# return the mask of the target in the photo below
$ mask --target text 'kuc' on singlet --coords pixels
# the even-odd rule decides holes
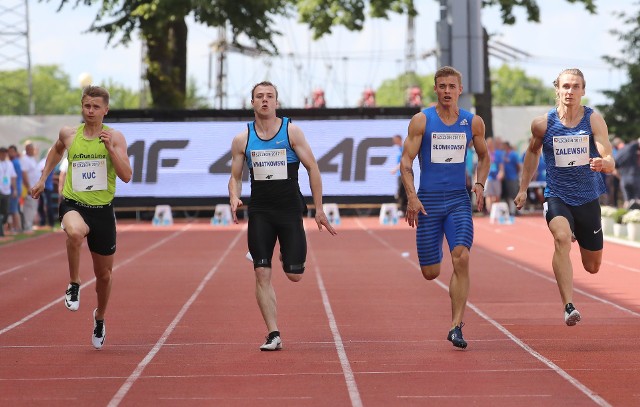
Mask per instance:
[[[458,118],[455,123],[449,126],[442,122],[434,106],[422,110],[426,117],[426,124],[420,149],[419,157],[421,170],[419,190],[426,191],[453,191],[466,189],[465,163],[467,151],[467,145],[472,141],[472,125],[473,113],[460,109]]]
[[[546,165],[547,175],[547,185],[545,191],[545,197],[558,197],[568,205],[577,206],[593,201],[606,191],[603,179],[601,174],[590,170],[589,158],[601,157],[595,145],[593,133],[590,123],[590,117],[593,112],[591,108],[584,106],[584,114],[578,125],[572,128],[564,126],[558,116],[557,108],[552,108],[547,115],[547,129],[543,139],[543,154]]]
[[[85,138],[83,133],[85,125],[81,124],[78,128],[68,152],[68,168],[63,189],[63,196],[72,200],[89,205],[105,205],[110,203],[114,198],[116,187],[116,176],[110,156],[104,144],[100,138],[90,139]],[[107,126],[103,125],[103,129],[109,129]]]
[[[298,173],[300,161],[289,141],[288,127],[291,120],[286,117],[282,117],[282,123],[277,133],[268,140],[261,139],[255,129],[255,122],[248,123],[248,138],[245,150],[245,156],[251,179],[251,200],[249,206],[249,211],[260,210],[303,210],[303,203],[298,181]]]

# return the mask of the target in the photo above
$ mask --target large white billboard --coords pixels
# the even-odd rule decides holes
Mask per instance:
[[[118,129],[125,135],[129,146],[128,151],[133,171],[132,181],[126,185],[118,180],[116,197],[228,197],[228,182],[230,174],[230,148],[233,137],[245,129],[248,123],[240,121],[212,122],[153,122],[109,123],[111,127]],[[405,138],[409,119],[404,120],[293,120],[304,132],[318,162],[323,177],[323,196],[373,196],[394,195],[397,187],[397,175],[393,170],[397,164],[398,154],[391,137],[398,134]],[[306,195],[310,194],[307,172],[301,164],[299,179],[302,192]],[[243,188],[243,197],[250,194],[248,171],[245,165]],[[414,173],[419,176],[417,158],[414,164]]]

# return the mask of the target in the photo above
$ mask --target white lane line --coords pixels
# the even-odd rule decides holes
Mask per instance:
[[[310,246],[309,251],[312,260],[316,266],[316,277],[319,289],[321,294],[325,312],[327,316],[334,341],[336,350],[340,361],[352,406],[355,407],[362,407],[362,401],[348,357],[346,353],[342,339],[336,322],[325,286],[322,278],[320,269],[317,262],[313,251]]]
[[[244,233],[246,229],[246,224],[237,234],[235,238],[231,241],[214,266],[205,276],[191,296],[183,306],[171,323],[169,325],[153,347],[138,365],[129,377],[125,381],[110,401],[107,407],[115,407],[119,405],[133,385],[140,377],[145,368],[154,358],[171,335],[175,328],[198,297],[214,274],[217,272],[220,265],[227,257],[232,248]]]
[[[53,257],[66,253],[66,250],[60,250],[43,257],[40,257],[32,261],[15,266],[5,270],[0,271],[0,276],[2,276],[21,269],[26,268],[30,266],[38,263],[43,262]]]
[[[548,367],[588,397],[599,406],[604,407],[612,407],[609,403],[590,389],[565,371],[557,365],[536,351],[521,340],[499,323],[491,318],[472,303],[468,301],[467,306],[492,325],[528,353]],[[396,251],[390,244],[373,232],[368,229],[362,223],[358,221],[362,229],[368,232],[369,234],[392,251]],[[437,279],[434,282],[448,293],[449,287]],[[412,264],[416,269],[420,270],[419,264],[407,258],[403,258],[408,262]],[[511,261],[510,264],[517,265]]]
[[[494,258],[504,262],[531,274],[557,285],[555,278],[522,265],[498,255],[492,252],[479,247],[474,248],[474,249],[482,252]],[[583,295],[591,299],[608,305],[612,307],[636,317],[640,317],[640,313],[634,311],[606,299],[574,287],[574,291]]]
[[[114,272],[121,267],[151,251],[168,241],[176,237],[185,231],[189,229],[189,225],[186,226],[169,236],[157,242],[133,256],[128,258],[115,266],[114,265],[113,272]],[[52,301],[46,305],[26,316],[20,320],[4,328],[0,329],[0,335],[1,335],[23,324],[55,305],[62,303],[64,295]],[[96,278],[95,277],[81,285],[81,289],[85,288],[95,282]]]

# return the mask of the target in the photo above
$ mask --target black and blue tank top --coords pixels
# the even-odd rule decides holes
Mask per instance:
[[[593,109],[585,106],[583,117],[576,127],[570,128],[563,125],[558,116],[557,108],[552,108],[547,115],[547,129],[543,139],[543,156],[545,161],[547,174],[545,197],[557,197],[567,204],[573,206],[578,206],[593,201],[606,191],[601,173],[590,171],[589,158],[601,157],[595,144],[593,132],[590,123],[590,119]]]

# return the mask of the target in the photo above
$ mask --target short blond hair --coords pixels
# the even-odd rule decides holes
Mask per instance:
[[[110,97],[109,92],[104,88],[97,86],[89,85],[83,89],[81,101],[83,101],[86,96],[91,97],[98,97],[102,98],[106,105],[109,105],[109,101]]]

